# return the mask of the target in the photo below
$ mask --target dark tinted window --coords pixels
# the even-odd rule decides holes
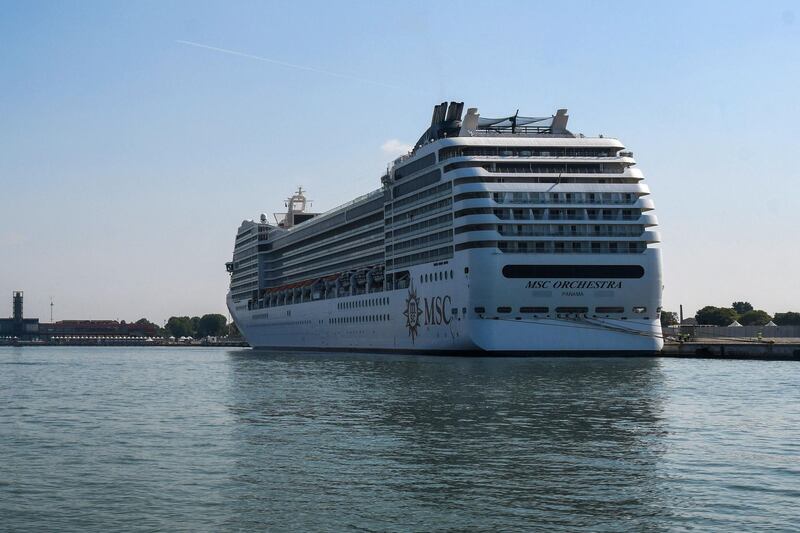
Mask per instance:
[[[427,173],[408,182],[401,184],[393,188],[393,197],[396,198],[409,193],[413,191],[437,182],[441,178],[441,173],[439,169],[434,170],[434,171]]]
[[[521,313],[540,313],[545,314],[549,312],[549,308],[547,307],[521,307],[520,310]]]
[[[436,163],[436,156],[434,152],[430,154],[395,170],[394,177],[395,181],[401,179],[427,167]]]
[[[586,307],[556,307],[556,313],[588,313],[588,308]]]
[[[644,268],[639,265],[505,265],[502,270],[503,276],[507,278],[612,278],[637,279],[644,276]]]

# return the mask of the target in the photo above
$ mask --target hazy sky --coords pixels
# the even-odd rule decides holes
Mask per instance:
[[[559,107],[569,108],[572,131],[619,137],[635,155],[652,191],[662,229],[666,309],[684,304],[687,315],[703,304],[726,305],[743,298],[770,312],[800,309],[800,148],[800,11],[796,2],[335,2],[0,2],[0,317],[11,313],[11,290],[25,289],[27,315],[48,319],[50,296],[55,299],[55,318],[137,319],[143,316],[159,322],[171,315],[223,312],[228,280],[223,264],[231,255],[234,233],[242,219],[278,211],[297,184],[307,188],[316,210],[325,210],[379,186],[379,177],[398,148],[415,141],[429,123],[432,105],[445,100],[462,100],[486,116],[551,114]]]

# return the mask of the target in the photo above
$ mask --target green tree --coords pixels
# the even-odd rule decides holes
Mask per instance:
[[[238,328],[235,323],[231,322],[232,323],[228,324],[228,328],[227,335],[230,337],[241,337],[241,334]]]
[[[670,326],[678,324],[678,315],[674,312],[666,311],[662,311],[660,320],[662,327]]]
[[[727,326],[728,325],[738,318],[738,316],[735,310],[730,308],[723,308],[711,306],[707,306],[697,311],[695,317],[698,323],[698,324],[705,325]]]
[[[752,305],[748,302],[744,301],[737,301],[732,303],[731,307],[735,310],[737,314],[742,315],[754,309]]]
[[[192,319],[187,316],[179,317],[172,316],[167,322],[165,329],[168,334],[177,338],[180,337],[185,337],[194,336],[195,332]]]
[[[747,326],[751,325],[760,326],[767,324],[772,318],[769,314],[762,310],[750,310],[741,315],[738,320],[742,325]]]
[[[800,325],[800,313],[796,312],[786,312],[784,313],[776,313],[773,320],[776,324],[780,326],[795,325]]]
[[[164,329],[160,327],[156,324],[151,322],[145,318],[141,318],[131,325],[129,325],[130,329],[134,330],[140,327],[140,331],[155,331],[155,335],[164,336]]]
[[[227,321],[225,316],[218,314],[205,314],[200,318],[196,332],[198,337],[215,336],[221,336],[225,334]]]
[[[192,334],[190,335],[196,338],[199,338],[198,331],[200,323],[200,317],[194,316],[195,317],[191,317],[191,328]]]

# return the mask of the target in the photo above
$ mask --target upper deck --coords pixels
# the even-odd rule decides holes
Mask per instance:
[[[476,108],[469,108],[465,117],[461,118],[463,103],[457,102],[444,103],[434,107],[431,125],[423,134],[409,153],[394,160],[389,167],[389,174],[393,176],[394,170],[430,155],[446,147],[465,146],[477,146],[552,148],[552,154],[540,150],[534,157],[560,157],[571,155],[565,150],[572,148],[596,149],[598,155],[604,157],[614,156],[626,147],[617,139],[600,137],[586,137],[581,134],[574,134],[567,129],[568,116],[566,109],[559,109],[556,114],[549,117],[522,117],[517,113],[513,116],[501,118],[481,118]]]

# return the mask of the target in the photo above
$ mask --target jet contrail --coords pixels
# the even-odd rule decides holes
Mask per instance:
[[[260,61],[300,70],[346,79],[357,81],[387,88],[404,90],[401,87],[377,81],[341,73],[335,72],[307,66],[294,64],[274,59],[237,51],[212,46],[190,41],[182,40],[175,40],[177,43],[215,51],[228,54]]]

